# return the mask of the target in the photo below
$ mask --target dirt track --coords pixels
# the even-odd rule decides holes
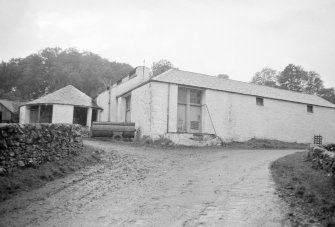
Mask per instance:
[[[20,195],[0,204],[0,226],[291,226],[286,216],[287,207],[275,194],[274,185],[268,169],[270,162],[282,156],[295,152],[291,150],[223,150],[215,148],[193,149],[166,149],[135,147],[125,145],[94,141],[85,141],[85,144],[105,149],[109,153],[106,157],[109,161],[105,164],[88,168],[62,179],[50,183],[43,188]]]

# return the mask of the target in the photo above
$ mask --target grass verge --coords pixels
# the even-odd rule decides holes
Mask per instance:
[[[84,167],[98,163],[102,161],[100,152],[95,152],[94,148],[84,146],[83,151],[78,154],[79,155],[69,157],[58,161],[45,163],[35,168],[31,168],[19,169],[12,173],[7,176],[0,176],[0,202],[10,198],[23,191],[27,191],[38,188],[55,179],[63,177],[80,169]]]
[[[231,141],[233,142],[222,143],[222,146],[212,146],[215,147],[227,149],[304,149],[304,150],[309,148],[309,144],[298,143],[292,142],[285,142],[277,140],[261,139],[253,138],[249,140],[244,142]],[[158,148],[181,148],[190,147],[199,149],[203,149],[203,147],[193,146],[189,146],[174,144],[171,140],[162,137],[158,139],[154,140],[149,137],[144,137],[140,139],[135,140],[132,142],[115,141],[110,138],[106,138],[101,137],[97,138],[90,138],[86,140],[100,140],[104,141],[129,144],[138,147],[144,146]]]
[[[235,141],[227,143],[226,143],[222,146],[229,149],[306,149],[310,146],[307,144],[298,143],[292,142],[285,142],[277,140],[261,139],[253,138],[249,140],[244,142],[237,142]]]
[[[316,170],[311,167],[313,165],[308,161],[306,161],[307,152],[297,152],[299,153],[292,154],[279,159],[272,163],[270,169],[280,195],[285,201],[289,203],[291,207],[304,211],[306,214],[316,218],[325,226],[335,226],[335,178],[329,176],[324,172],[320,170]]]

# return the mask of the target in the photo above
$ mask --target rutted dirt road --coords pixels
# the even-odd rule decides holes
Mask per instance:
[[[67,177],[51,182],[44,187],[30,192],[24,193],[0,204],[0,226],[291,226],[285,214],[289,210],[275,193],[274,185],[268,168],[270,163],[279,157],[296,152],[292,150],[224,150],[216,148],[190,149],[186,148],[178,149],[165,149],[138,147],[98,141],[85,141],[85,144],[101,148],[107,151],[107,163],[90,167]]]

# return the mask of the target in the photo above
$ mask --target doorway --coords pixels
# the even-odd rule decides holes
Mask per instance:
[[[86,126],[87,122],[87,108],[79,107],[74,107],[73,118],[73,124],[79,124],[83,126]]]

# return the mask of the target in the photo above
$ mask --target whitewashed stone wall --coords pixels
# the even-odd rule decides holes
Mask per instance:
[[[72,124],[73,122],[73,118],[74,106],[70,105],[62,105],[54,104],[53,106],[52,123],[67,123]]]
[[[206,90],[205,101],[212,116],[213,122],[218,135],[226,140],[244,141],[254,137],[258,138],[273,139],[290,142],[308,143],[313,141],[313,136],[319,134],[323,136],[324,142],[335,142],[335,109],[314,106],[314,113],[307,113],[307,104],[302,104],[264,98],[264,106],[260,106],[256,105],[256,97],[211,90]],[[204,118],[203,132],[210,133],[214,132],[210,124],[208,113]]]
[[[144,82],[148,80],[149,80],[150,76],[149,72],[149,68],[141,66],[136,68],[136,72],[137,76],[133,78],[129,79],[130,78],[123,78],[122,83],[118,85],[114,84],[111,89],[110,93],[110,95],[108,90],[105,91],[98,95],[96,99],[97,103],[97,105],[103,108],[103,110],[99,112],[98,117],[100,121],[119,121],[118,112],[122,110],[117,111],[118,105],[119,105],[117,100],[118,96],[123,95],[125,91],[126,92],[134,88]],[[108,103],[109,101],[109,95],[110,97],[110,108]],[[108,115],[110,115],[110,118],[108,118]],[[109,111],[109,107],[110,109],[110,114]]]
[[[171,132],[175,132],[177,127],[177,99],[178,85],[169,85],[165,83],[161,83],[153,81],[137,89],[132,92],[132,106],[131,119],[135,124],[137,128],[140,127],[143,135],[148,135],[154,138],[156,138],[161,135]],[[170,88],[170,98],[168,98],[169,90]],[[169,118],[169,124],[167,123]],[[170,104],[168,107],[168,102]],[[169,126],[169,131],[167,129]]]
[[[324,142],[335,142],[335,109],[314,106],[314,113],[307,113],[307,104],[302,104],[264,98],[264,106],[260,106],[256,105],[256,97],[211,90],[206,90],[203,92],[202,103],[207,105],[202,107],[202,133],[214,134],[214,127],[217,134],[225,141],[245,141],[252,138],[273,139],[290,142],[307,143],[312,143],[314,135],[322,135]],[[178,86],[171,84],[169,88],[168,84],[156,82],[151,83],[137,89],[132,92],[133,105],[132,112],[132,120],[143,129],[143,133],[156,138],[167,133],[175,133],[177,129],[177,108]],[[170,91],[170,97],[168,100],[168,88]],[[209,112],[211,114],[213,125],[210,119]],[[167,119],[169,119],[169,124],[167,124]],[[167,115],[169,108],[169,117]],[[170,104],[168,108],[168,101]]]
[[[30,111],[29,106],[21,106],[20,109],[19,113],[20,112],[19,122],[20,124],[24,124],[29,123],[30,117]]]
[[[335,142],[335,109],[314,106],[314,113],[307,113],[307,104],[302,104],[264,98],[264,106],[260,106],[256,105],[256,97],[247,95],[236,94],[220,91],[208,90],[203,90],[202,101],[202,121],[201,125],[202,133],[211,134],[216,134],[225,141],[245,141],[252,138],[273,139],[290,142],[307,143],[312,142],[314,135],[322,135],[324,142]],[[169,133],[177,133],[177,107],[178,85],[151,81],[151,82],[135,89],[131,92],[132,98],[131,117],[131,121],[135,122],[137,128],[141,127],[142,135],[148,135],[154,138]],[[124,102],[121,97],[117,102],[117,96],[126,92],[128,88],[137,86],[143,81],[140,78],[136,80],[132,79],[112,89],[111,108],[111,121],[124,121]],[[108,90],[98,96],[98,105],[102,106],[104,109],[100,116],[100,121],[107,121],[108,117]],[[209,114],[211,115],[213,123],[211,121]],[[176,138],[176,134],[170,137]],[[126,85],[133,80],[132,84]]]
[[[151,133],[151,127],[152,123],[151,112],[152,103],[151,96],[151,92],[152,92],[150,83],[140,87],[132,92],[131,120],[131,121],[136,123],[135,124],[136,129],[141,128],[141,131],[142,135],[150,135]]]

